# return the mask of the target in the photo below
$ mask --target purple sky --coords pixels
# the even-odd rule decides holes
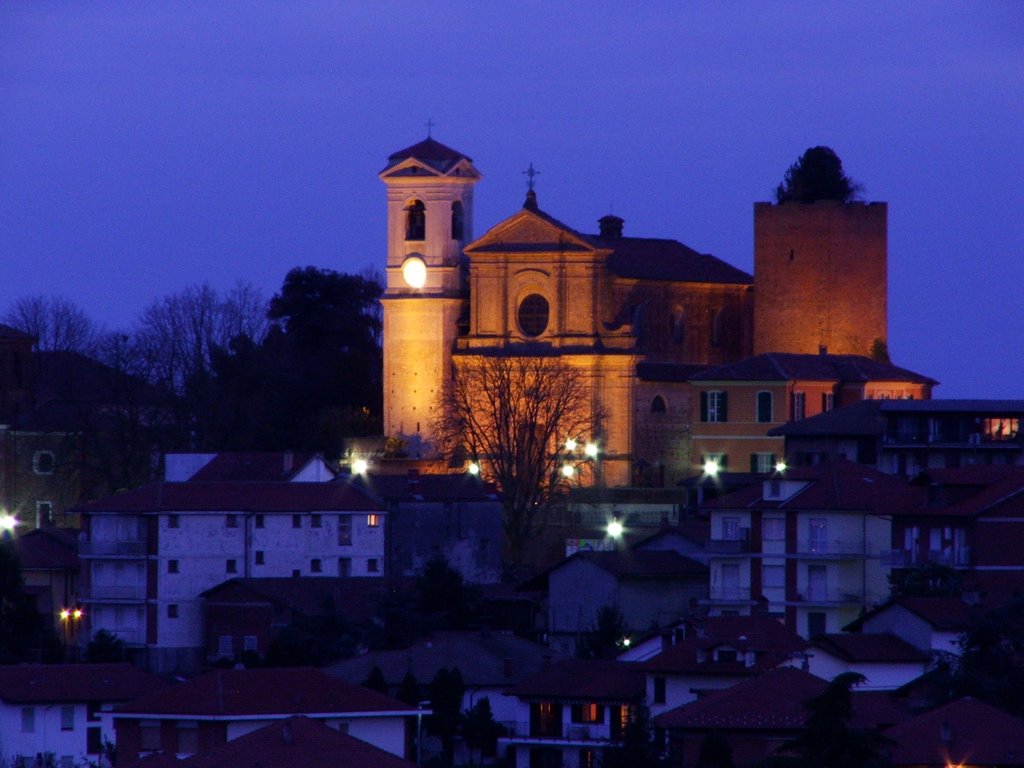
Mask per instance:
[[[244,279],[272,294],[289,268],[307,264],[350,272],[383,265],[385,194],[377,176],[388,154],[424,138],[428,116],[436,122],[433,137],[471,156],[484,175],[476,194],[476,236],[520,208],[526,187],[521,171],[534,162],[541,208],[579,230],[592,231],[609,208],[626,220],[626,234],[673,238],[752,270],[752,203],[768,198],[790,164],[810,145],[833,146],[868,199],[889,202],[890,348],[895,362],[943,381],[939,397],[1024,397],[1024,6],[1020,3],[643,3],[628,9],[626,3],[245,2],[6,2],[0,5],[0,312],[22,295],[65,295],[107,326],[126,326],[153,298],[202,281],[223,290]]]

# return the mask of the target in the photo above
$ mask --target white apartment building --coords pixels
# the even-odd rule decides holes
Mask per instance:
[[[86,538],[79,549],[82,562],[81,602],[86,606],[87,632],[81,634],[84,643],[102,628],[112,632],[137,653],[145,652],[147,668],[160,673],[198,670],[203,644],[201,593],[233,577],[341,576],[384,576],[386,510],[364,493],[343,482],[160,482],[83,505],[80,509]]]

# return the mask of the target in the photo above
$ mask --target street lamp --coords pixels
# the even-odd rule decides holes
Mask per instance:
[[[62,626],[66,651],[70,659],[71,656],[71,650],[76,642],[79,625],[83,616],[83,612],[80,608],[76,607],[72,609],[64,608],[59,613]],[[75,656],[77,656],[77,647]]]
[[[431,706],[431,702],[428,700],[417,702],[417,728],[416,751],[416,764],[421,766],[421,751],[422,729],[422,717],[425,709]]]
[[[623,525],[618,519],[614,519],[607,525],[607,531],[609,536],[614,539],[618,539],[622,537],[623,533]]]
[[[17,517],[4,511],[0,511],[0,533],[6,533],[13,535],[14,530],[18,524]]]
[[[480,473],[480,465],[476,462],[471,462],[468,467],[468,471],[470,475],[474,476],[478,476]]]
[[[368,468],[368,462],[364,459],[355,459],[352,463],[351,467],[354,474],[363,475],[367,472]]]
[[[709,458],[704,462],[703,467],[705,474],[714,477],[718,475],[720,469],[718,461],[712,458]]]

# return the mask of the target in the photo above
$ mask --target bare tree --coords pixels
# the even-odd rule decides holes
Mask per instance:
[[[461,452],[477,463],[484,478],[496,484],[502,499],[505,531],[514,565],[521,565],[524,545],[541,529],[548,504],[566,490],[568,465],[576,474],[587,460],[581,452],[564,450],[567,442],[592,439],[600,426],[600,415],[583,372],[556,358],[501,356],[458,358],[451,383],[444,394],[439,431],[451,456]]]
[[[4,313],[3,322],[37,338],[37,348],[42,351],[77,352],[88,355],[95,353],[101,333],[91,318],[77,305],[64,297],[40,295],[20,298]]]

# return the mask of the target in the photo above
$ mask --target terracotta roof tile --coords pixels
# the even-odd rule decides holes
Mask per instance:
[[[78,530],[47,528],[39,528],[19,536],[14,541],[20,563],[23,569],[30,570],[79,570],[79,563],[77,545]]]
[[[641,699],[645,693],[645,678],[639,667],[628,663],[602,660],[564,659],[553,662],[537,673],[508,690],[506,694],[528,699],[546,698],[567,699],[578,701],[598,701],[625,702]]]
[[[947,704],[896,725],[885,733],[895,744],[890,752],[893,765],[989,765],[1012,766],[1024,765],[1024,720],[977,700],[968,697]]]
[[[330,577],[270,577],[266,578],[237,578],[226,581],[201,593],[209,607],[259,601],[283,607],[305,616],[321,616],[333,609],[338,610],[347,620],[359,622],[372,618],[381,601],[392,589],[387,580],[374,577],[352,577],[341,579]]]
[[[138,669],[130,664],[84,664],[26,665],[0,666],[0,699],[14,703],[76,702],[80,701],[125,702],[136,699],[144,694],[164,688],[167,684],[160,678]]]
[[[162,715],[207,716],[228,718],[249,715],[282,715],[319,713],[396,712],[415,714],[415,710],[400,702],[360,686],[350,684],[315,668],[266,668],[234,670],[218,669],[142,698],[118,709],[118,715]]]
[[[852,662],[925,663],[929,661],[929,655],[904,640],[889,633],[840,633],[820,635],[812,639],[811,644],[839,658]]]
[[[936,383],[933,379],[893,365],[857,355],[825,355],[782,353],[764,353],[734,363],[714,366],[694,376],[691,380],[700,382],[723,381],[837,381],[846,382],[899,381],[930,384]]]
[[[607,266],[610,271],[622,278],[682,282],[748,285],[754,281],[751,275],[709,254],[702,254],[675,240],[631,237],[604,239],[597,236],[587,236],[590,241],[599,247],[615,249],[607,261]]]
[[[313,452],[226,452],[218,454],[191,477],[188,481],[288,481],[319,455]]]

